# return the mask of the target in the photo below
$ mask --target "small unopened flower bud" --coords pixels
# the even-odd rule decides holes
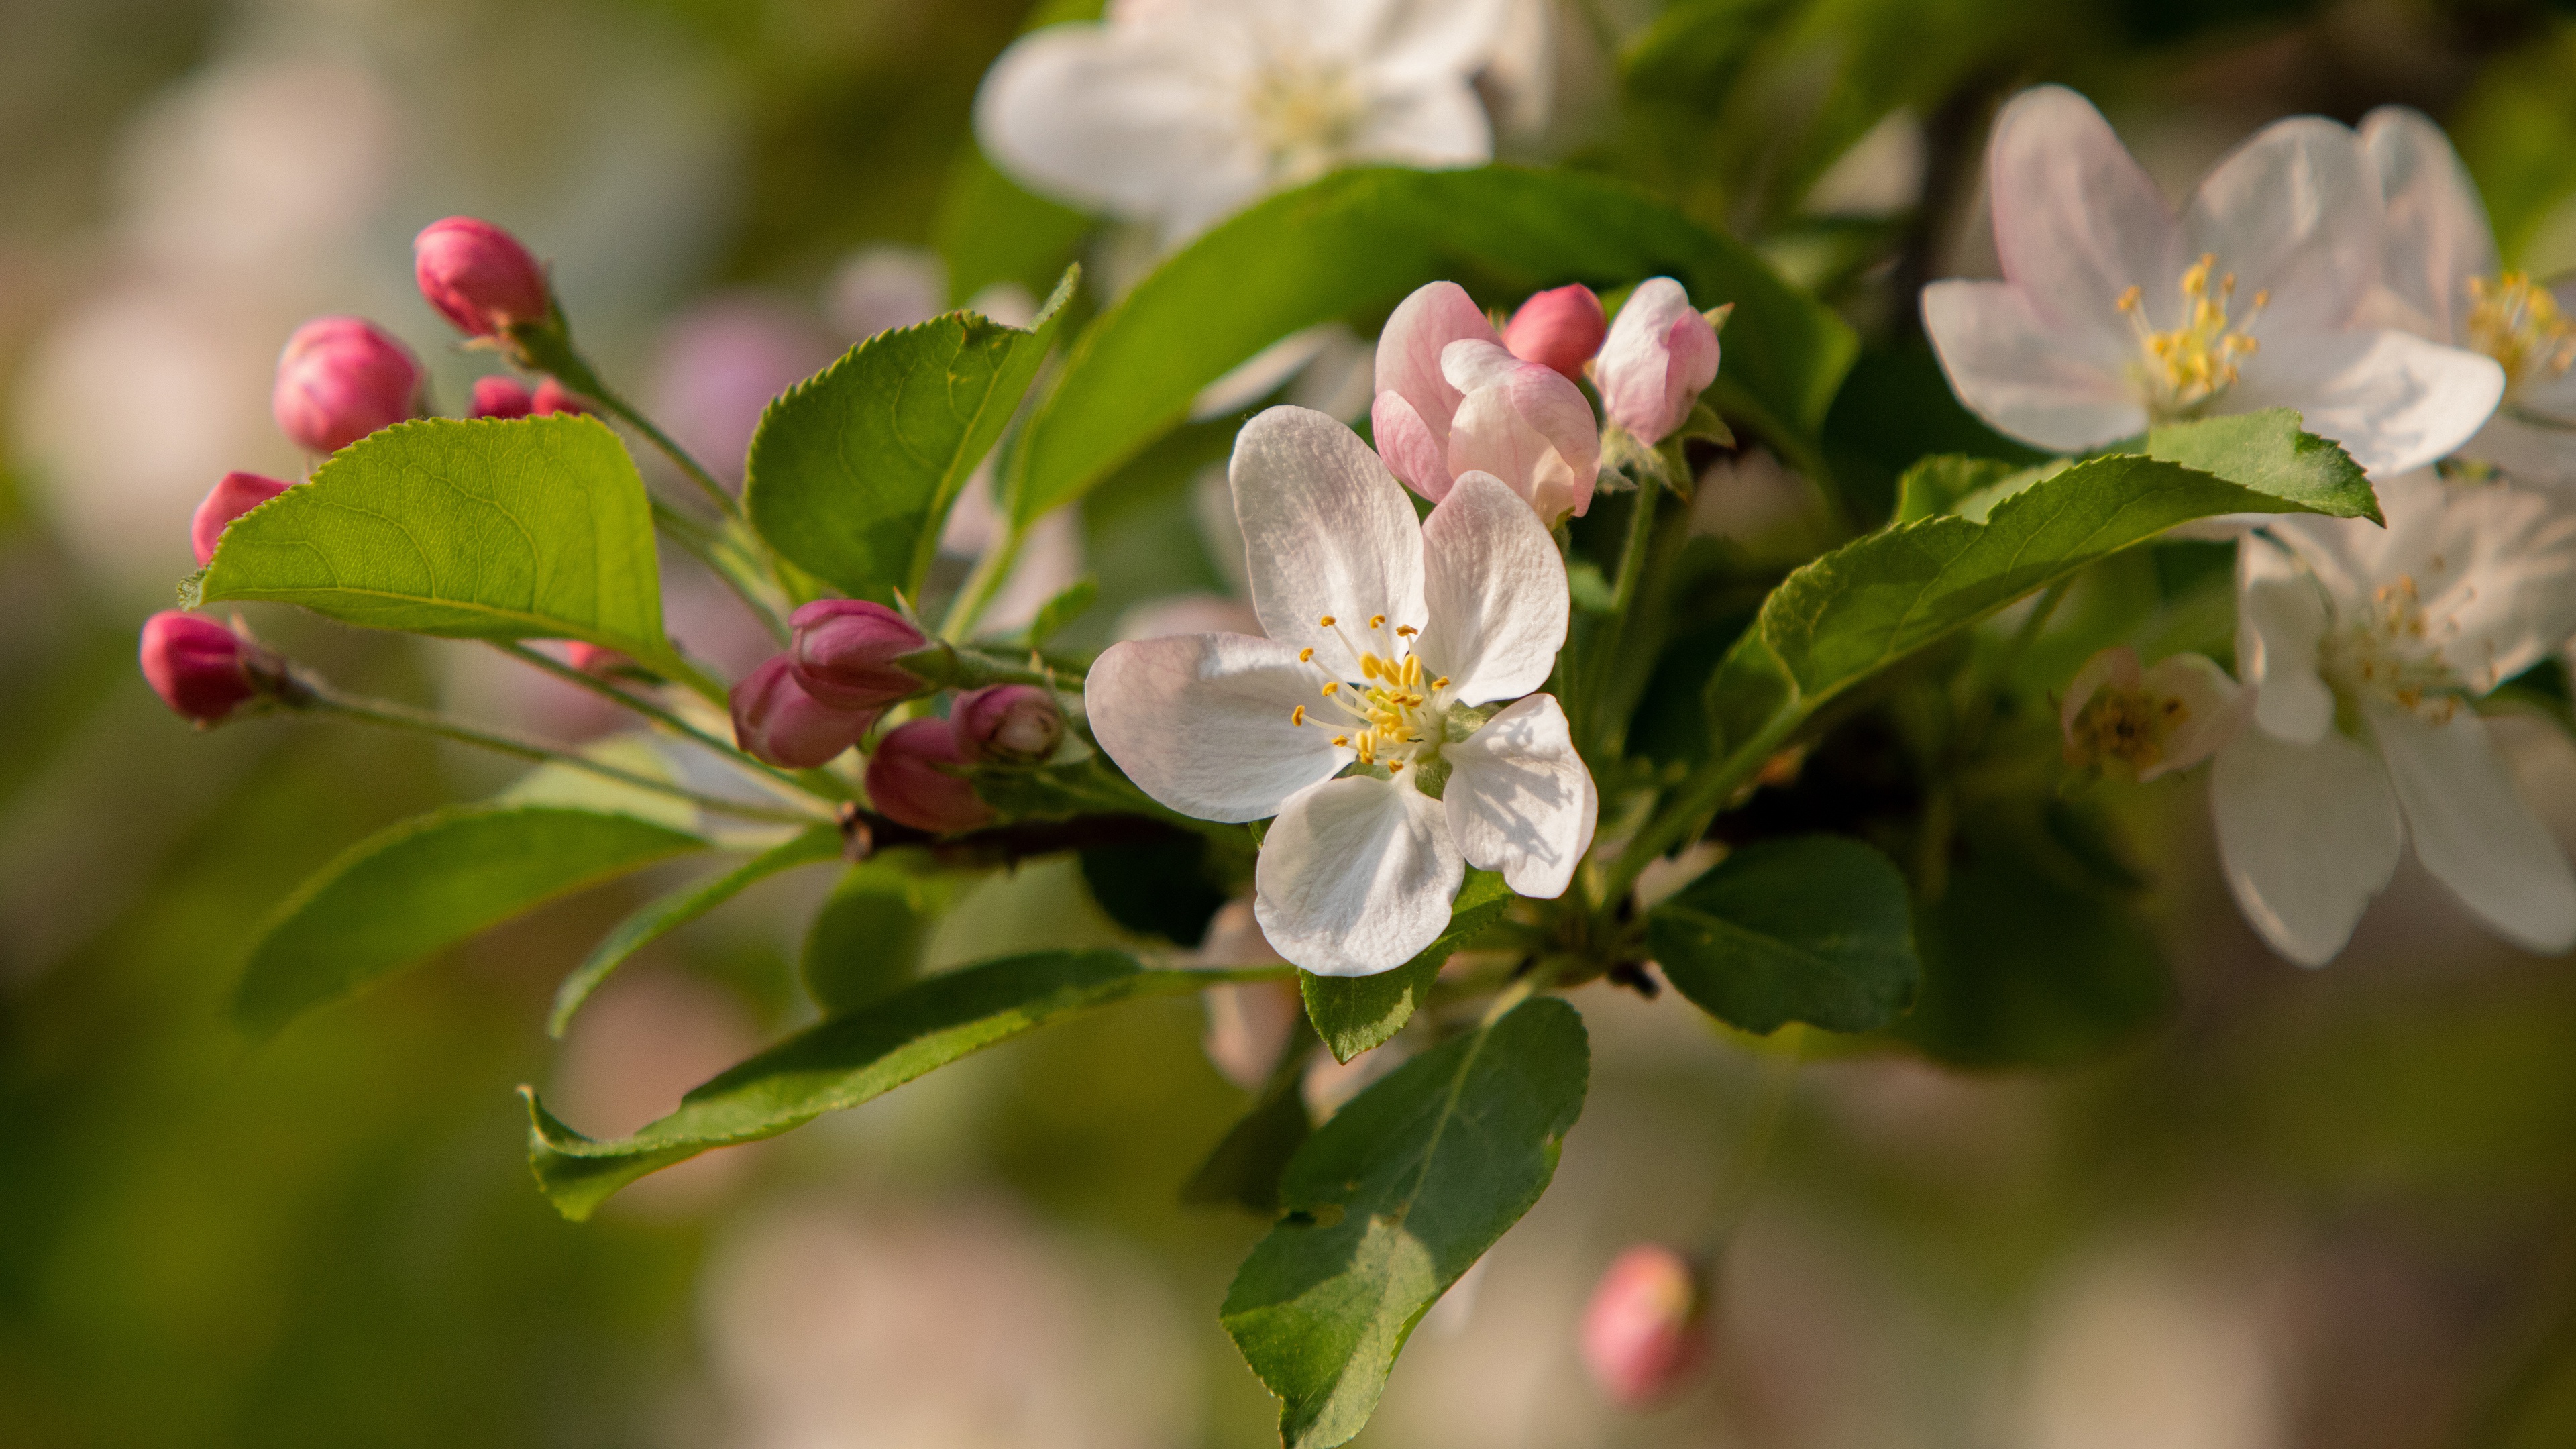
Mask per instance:
[[[816,698],[845,709],[876,709],[916,693],[925,682],[892,661],[927,645],[926,637],[905,616],[886,606],[863,600],[829,599],[807,603],[790,616],[793,635],[790,653],[799,683]]]
[[[1029,684],[1003,684],[960,694],[951,707],[950,720],[961,750],[967,760],[979,763],[1034,764],[1051,756],[1063,736],[1065,719],[1049,691]]]
[[[1604,1273],[1587,1306],[1582,1327],[1582,1355],[1596,1385],[1620,1407],[1643,1407],[1665,1397],[1688,1380],[1706,1351],[1706,1299],[1697,1269],[1678,1253],[1660,1244],[1639,1244],[1621,1253]]]
[[[737,745],[755,758],[786,768],[812,768],[824,765],[857,743],[874,723],[878,711],[854,711],[837,708],[812,697],[798,682],[784,654],[769,659],[735,685],[728,697]]]
[[[472,336],[496,336],[516,324],[543,321],[552,313],[549,285],[543,267],[511,234],[495,225],[471,217],[451,217],[426,227],[415,239],[416,280],[425,299],[458,329]]]
[[[272,657],[216,620],[177,611],[164,611],[148,618],[140,634],[140,667],[149,684],[171,710],[204,726],[219,722],[242,704],[267,691],[281,668]]]
[[[195,558],[200,568],[209,564],[221,536],[231,521],[287,491],[292,485],[284,481],[245,471],[232,471],[218,482],[196,509],[190,529]]]
[[[533,416],[549,416],[559,414],[574,415],[585,414],[592,411],[579,397],[565,388],[555,378],[547,377],[540,380],[533,393],[530,410]]]
[[[273,398],[273,416],[286,435],[311,453],[332,453],[375,431],[420,414],[426,377],[418,360],[400,342],[368,322],[355,317],[331,316],[310,321],[293,334],[281,355]]]
[[[944,833],[974,829],[990,822],[994,812],[976,796],[968,780],[943,769],[965,763],[949,720],[922,717],[888,731],[869,758],[863,781],[873,808],[893,820],[923,830]]]
[[[1533,295],[1514,314],[1503,331],[1503,344],[1522,360],[1543,364],[1574,382],[1581,380],[1584,364],[1599,350],[1608,327],[1600,299],[1585,286],[1574,284]]]
[[[634,663],[625,653],[585,641],[567,641],[566,650],[567,662],[574,668],[586,673],[599,674],[629,667]]]
[[[473,386],[469,418],[517,419],[529,416],[532,410],[532,398],[528,389],[514,378],[493,374],[477,380]]]
[[[1592,373],[1607,416],[1650,447],[1671,434],[1689,417],[1702,392],[1714,381],[1720,365],[1720,345],[1714,324],[1692,304],[1680,283],[1660,276],[1640,283],[1609,328]]]
[[[2178,654],[2143,669],[2135,649],[2122,645],[2102,650],[2086,661],[2071,680],[2060,711],[2064,757],[2069,766],[2145,782],[2194,767],[2231,741],[2246,721],[2254,698],[2214,663],[2198,654]]]

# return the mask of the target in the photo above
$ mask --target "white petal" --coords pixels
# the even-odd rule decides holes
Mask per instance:
[[[1440,367],[1443,378],[1463,396],[1503,379],[1523,365],[1523,361],[1499,342],[1483,338],[1466,338],[1448,343],[1440,353]]]
[[[2294,117],[2269,125],[2221,161],[2200,183],[2182,217],[2189,252],[2215,255],[2219,271],[2237,277],[2236,306],[2245,307],[2257,292],[2269,293],[2258,335],[2269,349],[2271,331],[2318,332],[2345,327],[2379,275],[2382,207],[2378,177],[2368,164],[2353,131],[2318,117]]]
[[[2384,770],[2368,750],[2334,731],[2308,744],[2292,744],[2256,729],[2244,731],[2218,755],[2211,782],[2212,811],[2226,879],[2250,925],[2280,954],[2304,966],[2322,966],[2343,948],[2370,899],[2387,884],[2399,857],[2403,836],[2398,809]]]
[[[2514,402],[2502,408],[2460,451],[2463,456],[2492,465],[2518,481],[2547,486],[2576,485],[2576,428],[2563,423],[2552,425],[2549,412],[2533,408],[2528,400],[2518,396]]]
[[[2142,783],[2193,768],[2227,746],[2250,719],[2254,695],[2244,690],[2212,661],[2198,654],[2180,654],[2163,659],[2143,673],[2141,684],[2152,694],[2181,703],[2184,712],[2165,738],[2162,759],[2138,775]]]
[[[1948,280],[1927,285],[1920,300],[1925,326],[1951,384],[1964,404],[1999,431],[2042,448],[2077,453],[2144,432],[2148,414],[2118,369],[2121,364],[2071,350],[2068,338],[2043,321],[2024,292],[2007,283]]]
[[[2420,318],[2426,337],[2443,342],[2462,342],[2469,280],[2493,277],[2499,269],[2495,242],[2477,188],[2439,127],[2412,108],[2388,106],[2370,112],[2360,126],[2361,142],[2381,182],[2385,210],[2382,282]]]
[[[2138,689],[2142,676],[2140,659],[2134,647],[2123,644],[2103,649],[2090,656],[2070,679],[2061,701],[2061,734],[2063,742],[2070,751],[2074,748],[2073,725],[2105,685],[2125,691]]]
[[[1409,404],[1445,458],[1451,420],[1464,394],[1448,382],[1441,369],[1445,348],[1460,340],[1500,341],[1490,322],[1465,291],[1453,282],[1435,281],[1418,289],[1399,303],[1380,332],[1374,356],[1374,387],[1377,394],[1395,393]]]
[[[2184,264],[2178,227],[2162,194],[2088,100],[2064,87],[2044,86],[2021,92],[1999,114],[1990,144],[1988,170],[1996,242],[2005,277],[2027,297],[2037,329],[2056,335],[2061,347],[2100,367],[2132,354],[2137,344],[2116,305],[2127,287],[2170,288]]]
[[[2333,695],[2318,672],[2319,650],[2331,621],[2326,597],[2318,583],[2291,554],[2264,539],[2248,537],[2239,544],[2239,617],[2236,645],[2239,672],[2248,687],[2258,690],[2254,716],[2263,729],[2283,740],[2298,743],[2313,742],[2331,731],[2335,712]]]
[[[1510,8],[1508,0],[1403,0],[1377,7],[1384,13],[1358,57],[1368,62],[1381,85],[1464,79],[1479,69],[1494,50]]]
[[[1416,648],[1431,675],[1448,677],[1447,698],[1470,704],[1514,698],[1539,688],[1547,680],[1570,627],[1570,597],[1563,562],[1546,527],[1520,498],[1489,474],[1467,473],[1423,524],[1426,624]]]
[[[1355,775],[1322,783],[1289,798],[1268,830],[1256,864],[1256,916],[1264,935],[1284,958],[1317,975],[1364,976],[1401,966],[1430,944],[1446,926],[1465,870],[1440,805],[1406,784]]]
[[[1492,159],[1493,143],[1490,118],[1474,89],[1462,79],[1451,75],[1433,83],[1413,85],[1394,91],[1381,89],[1370,107],[1365,122],[1350,143],[1347,160],[1391,161],[1422,168],[1464,167],[1482,164]]]
[[[2559,651],[2576,631],[2576,501],[2562,490],[2507,483],[2452,487],[2433,481],[2417,491],[2388,490],[2391,548],[2380,564],[2379,581],[2413,587],[2438,643],[2442,660],[2465,687],[2480,694]]]
[[[1210,117],[1234,115],[1222,58],[1211,54],[1201,27],[1072,25],[1044,27],[1014,43],[990,70],[976,100],[977,139],[998,167],[1038,191],[1079,205],[1152,220],[1180,211],[1214,216],[1256,196],[1263,182],[1263,160],[1234,126],[1210,123]]]
[[[1258,414],[1237,436],[1230,473],[1238,519],[1243,529],[1251,594],[1268,636],[1283,643],[1315,647],[1336,668],[1344,667],[1340,635],[1319,626],[1319,618],[1332,615],[1354,629],[1372,615],[1385,614],[1388,627],[1423,624],[1423,567],[1419,523],[1403,489],[1351,429],[1321,412],[1281,405]]]
[[[1331,746],[1331,731],[1320,723],[1291,724],[1297,706],[1317,711],[1320,675],[1286,645],[1244,635],[1198,634],[1116,644],[1100,656],[1088,674],[1084,695],[1090,726],[1100,746],[1139,787],[1167,806],[1198,818],[1228,822],[1252,821],[1276,814],[1289,796],[1335,774],[1353,753]]]
[[[2375,477],[2416,469],[2451,454],[2476,433],[2494,412],[2505,388],[2503,371],[2491,358],[2396,331],[2292,332],[2257,323],[2261,350],[2243,364],[2242,381],[2226,395],[2231,411],[2283,405],[2299,410],[2307,430],[2336,441]]]
[[[1560,897],[1592,841],[1597,818],[1598,791],[1570,736],[1570,728],[1555,698],[1544,694],[1528,696],[1498,713],[1466,741],[1448,746],[1443,755],[1455,767],[1445,789],[1448,824],[1467,863],[1500,872],[1516,894],[1536,898]]]
[[[2561,848],[2523,802],[2480,717],[2462,708],[2439,726],[2386,701],[2369,700],[2362,708],[2377,739],[2418,859],[2468,908],[2507,939],[2536,952],[2557,955],[2576,943],[2576,878]]]
[[[1600,433],[1588,403],[1574,384],[1546,366],[1514,360],[1513,365],[1467,395],[1453,421],[1447,461],[1452,476],[1480,470],[1502,481],[1549,524],[1567,513],[1587,512],[1598,474]],[[1452,353],[1483,344],[1452,344]]]

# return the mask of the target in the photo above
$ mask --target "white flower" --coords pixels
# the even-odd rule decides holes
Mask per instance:
[[[1997,429],[2050,450],[2080,452],[2140,434],[2153,422],[2279,406],[2298,409],[2308,430],[2337,441],[2372,474],[2401,473],[2447,455],[2486,422],[2504,388],[2494,360],[2363,319],[2380,270],[2381,192],[2354,133],[2317,117],[2282,120],[2259,133],[2208,173],[2179,217],[2088,101],[2061,87],[2041,87],[2016,96],[1997,121],[1989,153],[1989,192],[2004,282],[1941,281],[1924,289],[1924,322],[1958,396]]]
[[[2305,965],[2321,965],[2343,948],[2369,899],[2387,884],[2406,839],[2429,872],[2493,930],[2528,949],[2556,953],[2576,943],[2576,877],[2555,841],[2522,801],[2471,700],[2558,650],[2576,628],[2576,514],[2560,496],[2505,484],[2453,488],[2419,473],[2380,485],[2387,528],[2361,521],[2279,517],[2240,545],[2239,672],[2257,690],[2253,724],[2218,754],[2212,777],[2213,811],[2227,879],[2249,921],[2282,954]]]
[[[1220,633],[1117,644],[1099,658],[1086,681],[1086,703],[1097,742],[1137,784],[1162,803],[1201,819],[1248,822],[1274,816],[1256,866],[1256,913],[1262,933],[1285,958],[1319,975],[1367,975],[1403,965],[1444,929],[1467,863],[1499,871],[1520,895],[1560,896],[1593,837],[1598,797],[1555,699],[1540,693],[1567,631],[1570,607],[1563,564],[1547,531],[1519,498],[1488,474],[1463,475],[1425,521],[1358,436],[1323,413],[1277,406],[1252,419],[1237,438],[1231,476],[1263,638]]]
[[[1694,307],[1680,282],[1659,276],[1640,283],[1612,322],[1592,370],[1607,415],[1649,446],[1659,443],[1687,421],[1702,392],[1715,380],[1720,364],[1720,343],[1713,323]]]
[[[1470,81],[1493,47],[1505,11],[1501,0],[1164,0],[1157,4],[1116,6],[1104,23],[1049,26],[1014,42],[988,75],[976,103],[977,138],[996,165],[1041,193],[1157,227],[1166,241],[1184,238],[1274,190],[1300,184],[1344,164],[1374,160],[1436,167],[1480,164],[1492,158],[1491,126]]]
[[[2198,654],[2177,654],[2144,668],[2134,648],[2122,645],[2104,649],[2087,660],[2070,681],[2061,708],[2062,751],[2070,766],[2114,771],[2143,783],[2190,769],[2215,754],[2241,730],[2250,712],[2252,697],[2212,661]]]
[[[1518,358],[1502,345],[1491,323],[1455,282],[1425,284],[1397,307],[1382,330],[1374,358],[1376,397],[1371,410],[1373,433],[1388,469],[1428,500],[1441,501],[1459,475],[1481,471],[1502,481],[1551,526],[1562,514],[1586,512],[1594,490],[1600,459],[1600,429],[1579,387],[1546,365]]]
[[[2384,298],[2393,323],[2432,340],[2483,353],[2499,362],[2505,378],[2503,401],[2493,418],[2458,451],[2532,482],[2576,484],[2576,329],[2565,314],[2576,305],[2576,283],[2563,283],[2556,294],[2535,285],[2527,273],[2503,271],[2484,206],[2470,177],[2438,127],[2415,110],[2384,106],[2365,117],[2359,135],[2383,186],[2386,212]]]

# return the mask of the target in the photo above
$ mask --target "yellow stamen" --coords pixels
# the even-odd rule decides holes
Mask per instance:
[[[1336,617],[1328,614],[1319,617],[1319,626],[1328,628],[1336,626]]]
[[[1419,634],[1419,630],[1413,626],[1398,626],[1396,633],[1401,637],[1411,637]]]
[[[1434,680],[1432,686],[1435,690],[1448,688],[1450,681],[1448,676],[1440,676]]]
[[[1308,647],[1301,650],[1299,656],[1300,662],[1311,662],[1315,652],[1312,647]]]
[[[1404,661],[1402,681],[1407,686],[1418,684],[1421,678],[1422,670],[1418,657],[1408,656]]]
[[[1295,726],[1301,726],[1305,723],[1306,707],[1300,704],[1292,710],[1291,723]]]
[[[1389,762],[1388,768],[1390,775],[1399,774],[1404,767],[1403,762],[1399,761]]]
[[[1347,747],[1350,743],[1350,738],[1346,735],[1335,735],[1332,741],[1333,745],[1337,747]]]
[[[2506,373],[2509,391],[2538,369],[2553,377],[2564,375],[2576,361],[2576,331],[2549,292],[2534,285],[2526,272],[2508,272],[2492,283],[2482,278],[2470,278],[2468,286],[2473,305],[2466,327],[2474,345],[2496,359]]]
[[[2228,305],[2238,281],[2232,273],[2220,274],[2212,286],[2216,255],[2205,254],[2180,277],[2179,290],[2185,304],[2183,325],[2168,331],[2154,331],[2144,315],[2141,290],[2133,285],[2121,292],[2114,307],[2128,318],[2146,358],[2144,369],[2153,411],[2164,417],[2185,416],[2237,382],[2240,362],[2259,351],[2259,341],[2251,335],[2251,325],[2268,303],[2268,291],[2258,291],[2242,318],[2231,318]]]
[[[1383,627],[1386,616],[1380,614],[1371,616],[1368,627],[1375,629]]]
[[[1328,681],[1321,688],[1321,693],[1327,697],[1337,694],[1341,686],[1339,681]]]

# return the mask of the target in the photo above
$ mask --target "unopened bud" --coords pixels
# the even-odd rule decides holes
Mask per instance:
[[[245,471],[232,471],[220,480],[196,509],[190,529],[195,558],[200,568],[209,564],[223,532],[231,521],[287,491],[292,485],[284,481]]]
[[[459,330],[473,336],[494,336],[518,324],[544,321],[553,311],[546,272],[526,248],[505,230],[473,217],[451,217],[426,227],[415,239],[416,280],[425,299]]]
[[[812,768],[824,765],[857,743],[874,723],[878,712],[842,710],[814,698],[798,682],[784,654],[769,659],[733,687],[729,700],[736,742],[745,752],[768,763],[789,768]]]
[[[1574,284],[1533,295],[1514,314],[1503,331],[1503,344],[1522,360],[1543,364],[1574,382],[1581,380],[1584,365],[1600,348],[1608,326],[1600,299],[1585,286]]]
[[[863,781],[874,809],[897,822],[927,831],[947,833],[977,828],[992,821],[993,811],[976,796],[968,780],[945,770],[965,763],[949,721],[925,717],[904,723],[885,735],[869,758]]]
[[[1720,347],[1715,325],[1691,303],[1680,283],[1662,276],[1641,282],[1610,326],[1592,373],[1607,416],[1650,447],[1679,429],[1719,371]]]
[[[287,436],[311,453],[331,453],[375,431],[420,414],[426,377],[418,360],[400,342],[368,322],[355,317],[331,316],[310,321],[293,334],[281,355],[273,398],[273,416]]]
[[[219,722],[248,700],[268,691],[283,669],[274,658],[213,619],[177,611],[165,611],[148,618],[140,634],[140,667],[149,684],[171,710],[204,726]]]
[[[567,641],[566,650],[567,662],[574,668],[585,673],[600,674],[631,667],[634,662],[624,653],[585,641]]]
[[[530,411],[533,416],[570,415],[586,414],[591,411],[587,404],[552,377],[547,377],[540,380],[533,393]]]
[[[816,698],[845,709],[877,709],[918,692],[925,681],[894,663],[897,658],[926,646],[925,636],[905,616],[886,606],[863,600],[829,599],[807,603],[790,616],[793,635],[790,653],[798,680]]]
[[[2102,650],[2087,660],[2072,679],[2060,710],[2064,757],[2069,766],[2142,782],[2189,769],[2209,758],[2235,737],[2249,715],[2253,698],[2213,662],[2197,654],[2177,654],[2144,669],[2135,650],[2123,644]]]
[[[532,410],[532,398],[528,389],[514,378],[498,375],[479,378],[473,386],[469,418],[517,419],[529,416]]]
[[[1063,737],[1064,718],[1049,690],[1025,684],[1002,684],[960,694],[951,707],[950,720],[960,748],[967,760],[978,763],[1033,764],[1050,757]]]
[[[1667,1396],[1686,1382],[1706,1354],[1706,1304],[1699,1271],[1676,1251],[1658,1244],[1639,1244],[1621,1253],[1604,1273],[1587,1305],[1582,1328],[1582,1354],[1596,1386],[1621,1407],[1643,1407]]]

